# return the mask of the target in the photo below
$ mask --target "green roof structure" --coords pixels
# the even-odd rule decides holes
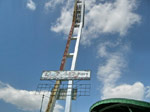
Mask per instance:
[[[94,104],[90,107],[90,112],[150,112],[150,103],[142,101],[130,99],[120,98],[113,98],[111,99],[107,99],[99,101]]]

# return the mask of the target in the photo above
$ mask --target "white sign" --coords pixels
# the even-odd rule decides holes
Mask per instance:
[[[89,80],[90,78],[90,71],[45,71],[42,73],[41,80]]]

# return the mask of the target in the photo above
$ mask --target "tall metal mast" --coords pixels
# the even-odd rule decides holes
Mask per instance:
[[[66,59],[71,57],[72,59],[72,63],[71,68],[72,72],[75,68],[76,61],[78,52],[79,45],[82,29],[84,22],[84,0],[75,0],[73,16],[72,24],[71,27],[68,38],[66,45],[66,46],[63,57],[61,63],[60,67],[60,71],[63,71],[65,68]],[[60,86],[60,85],[62,81],[63,80],[56,80],[56,82],[53,89],[52,89],[51,93],[47,107],[46,111],[44,112],[53,112],[54,107],[59,94]],[[71,108],[72,95],[73,85],[73,80],[69,80],[68,83],[68,87],[67,91],[66,100],[65,112],[70,112]],[[76,40],[76,42],[75,46],[74,51],[73,53],[69,53],[69,48],[71,40]],[[78,32],[77,36],[73,37],[74,28],[78,28]]]
[[[78,52],[79,44],[82,31],[83,23],[84,25],[84,19],[83,21],[84,17],[84,1],[82,0],[78,1],[80,0],[78,0],[76,4],[77,10],[76,8],[77,12],[76,19],[76,25],[77,23],[79,27],[78,29],[78,33],[76,38],[76,42],[74,51],[73,56],[71,68],[71,70],[75,70],[76,61]],[[67,95],[66,100],[65,112],[70,112],[71,108],[72,94],[72,92],[73,80],[69,80],[68,85]]]

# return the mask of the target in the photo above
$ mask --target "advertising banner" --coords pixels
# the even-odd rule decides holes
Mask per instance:
[[[90,73],[91,75],[90,71],[45,71],[42,73],[41,80],[90,80]]]

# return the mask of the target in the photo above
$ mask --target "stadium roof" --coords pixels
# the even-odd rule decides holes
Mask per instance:
[[[108,99],[96,102],[96,103],[91,106],[90,111],[91,112],[150,112],[150,103],[142,101],[134,100],[130,99],[118,98],[111,98],[113,99]]]

